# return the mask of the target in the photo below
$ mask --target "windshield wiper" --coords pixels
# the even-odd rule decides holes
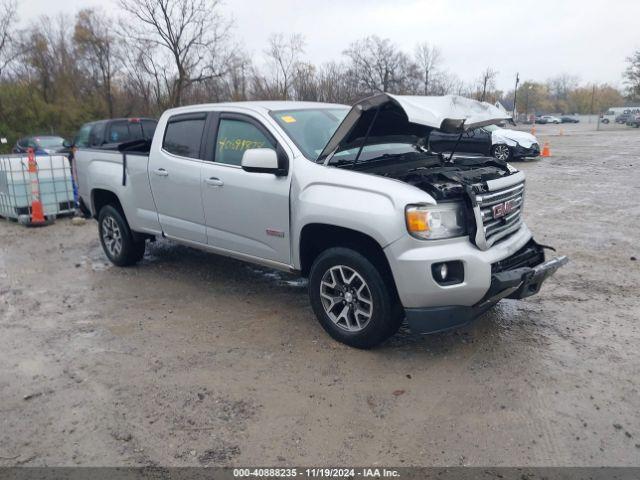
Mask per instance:
[[[402,156],[406,155],[406,153],[402,153],[394,154],[386,153],[376,157],[375,157],[355,163],[353,160],[332,160],[331,164],[334,166],[349,166],[352,168],[357,168],[366,164],[379,161]]]

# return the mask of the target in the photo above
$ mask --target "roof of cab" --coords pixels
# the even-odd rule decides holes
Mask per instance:
[[[243,108],[249,110],[258,111],[263,113],[272,111],[287,110],[295,110],[321,108],[341,108],[345,109],[350,108],[348,105],[318,102],[296,101],[250,101],[228,102],[218,103],[200,104],[178,107],[166,111],[171,113],[190,112],[195,110],[212,108],[229,107]]]

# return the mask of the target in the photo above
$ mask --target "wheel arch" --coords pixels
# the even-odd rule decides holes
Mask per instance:
[[[333,247],[340,247],[349,248],[363,255],[377,267],[385,280],[392,289],[395,297],[399,300],[395,283],[389,262],[381,245],[372,237],[364,233],[344,227],[320,223],[312,223],[304,226],[300,235],[299,251],[300,257],[300,269],[302,276],[308,277],[313,261],[324,251]]]
[[[100,188],[96,188],[91,191],[91,202],[92,216],[97,220],[100,210],[107,205],[113,205],[123,216],[126,221],[126,216],[119,198],[113,191]]]

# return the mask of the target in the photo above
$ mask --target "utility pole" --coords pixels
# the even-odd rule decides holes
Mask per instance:
[[[592,114],[594,114],[594,104],[596,89],[596,87],[595,82],[592,89],[591,103],[590,110],[591,115]]]
[[[516,121],[517,113],[517,93],[519,81],[519,73],[517,73],[516,76],[514,94],[513,109],[512,116],[514,121]]]

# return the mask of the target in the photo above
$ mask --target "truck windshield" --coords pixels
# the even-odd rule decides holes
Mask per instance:
[[[349,111],[349,108],[336,108],[321,108],[272,111],[271,115],[293,141],[306,157],[314,161],[316,160],[331,137]]]

